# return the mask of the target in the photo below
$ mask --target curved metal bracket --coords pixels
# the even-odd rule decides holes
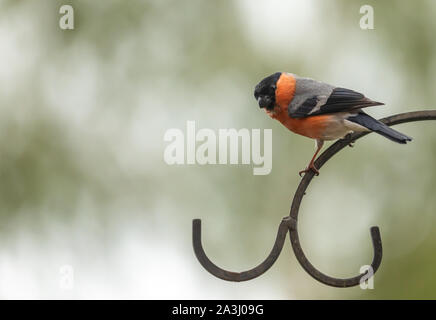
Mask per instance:
[[[365,277],[366,273],[350,278],[344,279],[336,278],[325,275],[314,267],[306,257],[301,247],[298,234],[297,224],[300,205],[303,197],[307,188],[314,176],[314,172],[310,171],[302,178],[293,199],[289,216],[284,218],[280,224],[274,246],[265,261],[256,267],[250,270],[238,273],[225,270],[220,268],[210,261],[203,249],[201,241],[201,220],[197,219],[193,219],[193,244],[195,255],[203,267],[213,275],[224,280],[233,281],[246,281],[258,277],[269,269],[277,259],[283,247],[286,234],[289,229],[291,244],[297,259],[305,271],[317,280],[327,285],[337,287],[350,287],[358,285],[361,281]],[[429,120],[436,120],[436,110],[409,112],[391,116],[380,120],[390,126],[402,123]],[[369,133],[370,132],[352,134],[336,142],[323,152],[315,162],[315,166],[320,169],[328,160],[345,147]],[[373,260],[371,264],[372,270],[372,276],[378,269],[381,263],[382,257],[382,246],[379,228],[375,226],[370,229],[374,251]]]
[[[275,242],[271,251],[267,258],[260,264],[256,267],[247,271],[241,272],[233,272],[222,269],[215,265],[206,255],[203,248],[201,238],[201,219],[193,219],[193,245],[195,254],[201,265],[208,271],[215,276],[224,280],[238,282],[250,280],[259,276],[268,270],[275,262],[280,254],[284,244],[286,235],[290,225],[290,217],[284,217],[279,226]]]

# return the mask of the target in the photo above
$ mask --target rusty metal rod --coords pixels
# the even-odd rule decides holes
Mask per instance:
[[[303,177],[297,189],[292,202],[289,216],[283,218],[280,224],[274,245],[268,257],[260,264],[256,267],[247,271],[241,272],[233,272],[222,269],[215,265],[206,255],[203,248],[201,240],[201,219],[193,219],[193,232],[192,236],[194,251],[197,258],[202,266],[209,272],[215,276],[224,280],[231,281],[245,281],[250,280],[259,276],[265,272],[274,264],[281,252],[287,232],[289,229],[291,245],[298,261],[302,266],[304,270],[317,280],[327,285],[337,287],[349,287],[358,285],[365,274],[361,274],[351,278],[345,279],[336,278],[325,275],[314,267],[306,257],[301,247],[299,239],[297,226],[299,209],[303,197],[307,188],[314,176],[314,172],[309,171]],[[436,120],[436,110],[409,112],[391,116],[380,120],[390,126],[402,123],[429,120]],[[319,169],[331,158],[338,152],[353,142],[369,133],[357,133],[349,135],[343,139],[337,141],[321,154],[315,162],[316,167]],[[382,255],[382,246],[379,228],[377,227],[370,228],[374,252],[373,260],[371,264],[374,275],[381,263]]]
[[[255,268],[242,272],[233,272],[222,269],[215,265],[206,255],[203,248],[201,238],[201,219],[193,219],[193,245],[195,254],[201,265],[212,274],[217,277],[224,280],[237,282],[250,280],[259,276],[268,270],[275,262],[280,254],[283,247],[288,230],[290,226],[290,217],[284,217],[279,226],[275,242],[271,251],[267,258]]]
[[[297,226],[298,216],[300,205],[307,188],[313,178],[315,173],[309,170],[304,176],[300,182],[293,199],[290,211],[291,222],[290,233],[290,238],[292,247],[297,259],[306,272],[310,274],[315,279],[327,285],[337,287],[350,287],[359,285],[362,278],[366,273],[358,275],[354,277],[345,279],[331,277],[324,274],[318,270],[309,262],[302,249],[299,239]],[[337,141],[321,154],[315,162],[315,166],[319,169],[330,159],[341,150],[370,132],[356,133],[349,135],[343,139]],[[409,122],[429,120],[436,120],[436,110],[430,110],[426,111],[420,111],[404,113],[391,116],[380,120],[384,123],[390,126],[397,124]],[[382,245],[379,228],[377,226],[370,228],[374,253],[373,260],[371,264],[374,275],[381,263],[382,257]]]

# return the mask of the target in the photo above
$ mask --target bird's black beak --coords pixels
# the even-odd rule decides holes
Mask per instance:
[[[273,105],[273,102],[271,98],[267,96],[260,96],[258,99],[258,103],[260,108],[272,109],[273,108],[272,103]]]

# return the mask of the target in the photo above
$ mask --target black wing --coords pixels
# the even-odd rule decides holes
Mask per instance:
[[[305,99],[297,108],[289,108],[289,116],[296,118],[301,118],[309,116],[347,111],[372,106],[383,105],[383,103],[378,102],[368,99],[362,94],[355,91],[343,88],[334,88],[330,95],[328,97],[321,95],[316,95]]]

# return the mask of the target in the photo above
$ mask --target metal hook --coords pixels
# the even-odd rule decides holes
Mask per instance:
[[[331,277],[324,274],[315,268],[309,261],[305,255],[301,247],[298,234],[297,225],[299,209],[302,199],[309,184],[314,176],[314,172],[310,171],[303,177],[294,196],[290,212],[291,221],[290,236],[291,244],[298,261],[307,273],[317,280],[324,284],[336,287],[350,287],[358,285],[368,272],[351,278],[344,279]],[[405,113],[392,116],[379,120],[390,126],[407,122],[429,120],[436,120],[436,110],[431,110],[427,111],[421,111]],[[328,160],[345,147],[368,134],[370,132],[352,134],[336,142],[325,151],[319,157],[315,162],[315,167],[321,168]],[[382,258],[382,246],[379,228],[376,226],[370,229],[374,253],[373,260],[371,264],[372,270],[372,275],[374,275],[380,266]]]
[[[201,265],[208,271],[215,276],[224,280],[237,282],[250,280],[259,276],[268,270],[275,262],[280,254],[284,244],[286,235],[290,225],[290,217],[284,217],[279,226],[275,242],[271,251],[267,258],[255,268],[242,272],[233,272],[222,269],[215,265],[206,255],[203,248],[201,238],[201,219],[193,219],[193,245],[195,254]]]
[[[290,232],[290,240],[295,255],[300,264],[304,269],[308,273],[317,280],[327,285],[337,287],[350,287],[359,285],[362,280],[363,279],[367,278],[367,273],[370,272],[369,277],[375,274],[381,264],[382,256],[382,243],[379,228],[376,226],[370,228],[374,253],[373,260],[371,264],[371,269],[367,270],[364,274],[360,274],[354,277],[345,279],[331,277],[321,272],[314,267],[306,257],[300,244],[297,225],[299,209],[302,199],[309,184],[314,176],[314,171],[310,171],[305,174],[298,187],[293,199],[290,212],[291,221]],[[344,139],[338,141],[329,148],[319,157],[315,163],[317,168],[321,168],[326,161],[343,148],[349,145],[351,141],[354,141],[364,135],[350,135]]]
[[[201,219],[193,219],[193,244],[195,255],[203,267],[212,274],[221,279],[231,281],[246,281],[258,277],[269,269],[277,259],[282,249],[286,235],[289,229],[291,244],[297,259],[305,271],[317,280],[327,285],[337,287],[351,287],[359,284],[361,280],[365,277],[366,273],[351,278],[345,279],[336,278],[325,275],[314,267],[306,257],[301,247],[298,234],[297,225],[299,209],[302,199],[309,184],[314,176],[314,172],[310,171],[303,177],[294,196],[289,216],[284,218],[280,224],[274,246],[265,261],[256,267],[250,270],[238,273],[225,270],[220,268],[210,261],[206,255],[202,246],[201,239]],[[409,112],[391,116],[380,120],[389,126],[402,123],[417,121],[432,120],[436,120],[436,110]],[[352,134],[336,142],[325,151],[319,157],[315,162],[316,167],[320,168],[331,158],[338,152],[351,143],[368,134],[369,132],[361,133]],[[371,264],[372,270],[372,277],[378,269],[381,263],[382,257],[382,246],[379,228],[377,226],[370,228],[374,252],[373,260]]]

